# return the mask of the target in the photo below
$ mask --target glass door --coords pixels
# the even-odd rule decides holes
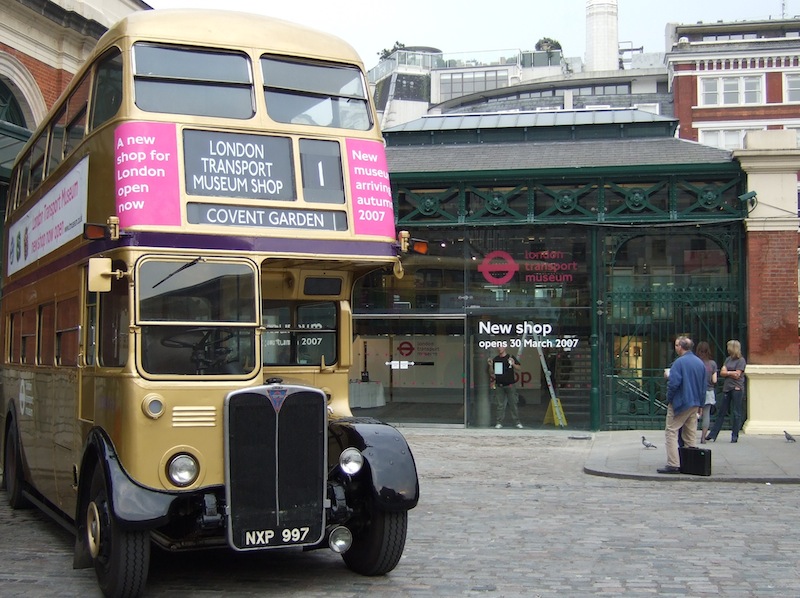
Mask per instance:
[[[389,423],[465,425],[465,318],[461,316],[382,316],[354,316],[354,357],[350,377],[350,404],[354,415],[368,415]]]

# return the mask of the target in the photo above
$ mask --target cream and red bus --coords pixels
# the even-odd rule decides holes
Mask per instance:
[[[76,532],[75,567],[93,567],[107,596],[136,596],[145,588],[151,547],[176,550],[227,546],[237,551],[331,547],[358,574],[381,575],[395,568],[405,547],[408,511],[417,504],[419,490],[415,462],[406,441],[394,427],[371,419],[353,417],[348,404],[348,378],[352,356],[351,294],[356,279],[379,268],[402,275],[383,144],[359,56],[339,38],[266,17],[222,11],[160,10],[131,14],[110,29],[22,151],[13,170],[3,237],[2,321],[2,479],[12,508],[36,504]]]

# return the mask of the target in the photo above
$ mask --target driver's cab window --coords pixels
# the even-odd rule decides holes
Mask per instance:
[[[157,375],[205,376],[216,375],[242,375],[254,372],[256,364],[255,339],[255,268],[249,261],[228,261],[217,258],[147,258],[139,265],[137,279],[137,321],[141,327],[141,367],[147,373]]]

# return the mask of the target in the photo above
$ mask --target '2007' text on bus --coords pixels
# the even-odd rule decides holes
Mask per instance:
[[[102,591],[109,596],[138,595],[145,588],[151,546],[174,550],[228,545],[236,550],[331,547],[357,573],[376,576],[395,569],[405,546],[408,511],[417,504],[419,491],[415,462],[406,441],[395,428],[371,419],[352,417],[347,400],[352,337],[350,297],[356,278],[380,268],[402,275],[383,144],[358,55],[342,40],[280,21],[223,11],[148,11],[129,16],[110,29],[19,156],[13,173],[4,234],[2,413],[4,483],[12,507],[34,503],[67,522],[76,532],[75,566],[95,568]]]

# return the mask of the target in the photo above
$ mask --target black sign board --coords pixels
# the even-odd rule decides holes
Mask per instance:
[[[284,137],[191,130],[184,130],[185,185],[187,194],[199,196],[221,196],[258,199],[287,200],[292,201],[298,199],[294,183],[291,139]]]
[[[343,211],[301,210],[297,209],[282,209],[224,204],[189,202],[187,206],[187,219],[190,224],[204,224],[228,226],[245,226],[267,228],[343,231],[347,230],[347,214]]]

